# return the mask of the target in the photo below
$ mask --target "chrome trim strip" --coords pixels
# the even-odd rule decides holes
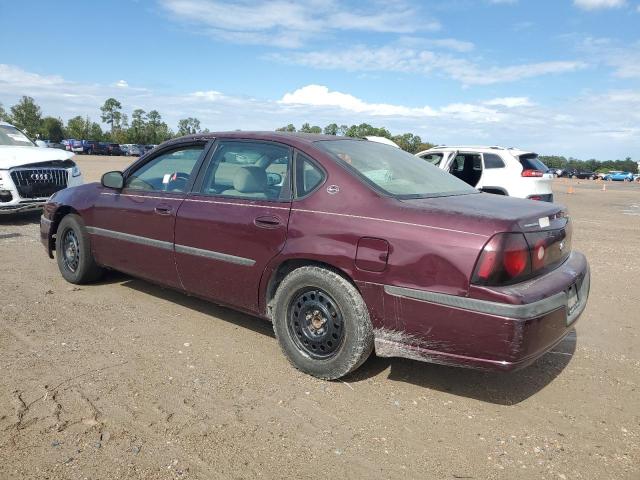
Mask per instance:
[[[92,234],[124,241],[126,241],[147,246],[151,246],[180,253],[202,257],[244,266],[253,266],[256,262],[255,260],[214,251],[192,247],[154,239],[96,227],[86,227],[88,232]]]
[[[214,251],[176,244],[175,247],[175,252],[217,260],[244,266],[252,266],[256,264],[255,260]]]
[[[385,293],[395,296],[404,297],[476,312],[522,320],[526,320],[540,316],[567,305],[567,296],[564,291],[547,298],[532,303],[517,305],[494,302],[414,289],[384,285]],[[575,310],[581,312],[580,307]],[[586,305],[586,297],[583,301]]]
[[[167,250],[173,250],[173,243],[145,237],[95,227],[89,227],[85,227],[89,233],[92,234],[115,239],[120,240],[127,241],[141,245],[150,246]]]

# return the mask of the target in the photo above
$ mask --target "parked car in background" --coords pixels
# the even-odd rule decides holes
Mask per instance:
[[[140,145],[133,145],[133,144],[128,146],[126,151],[126,155],[133,156],[141,156],[143,153],[143,147],[142,149]]]
[[[572,221],[560,205],[485,194],[439,168],[397,148],[370,141],[346,137],[270,132],[226,132],[184,137],[164,143],[125,170],[106,173],[100,182],[61,191],[49,199],[40,223],[41,239],[50,258],[55,250],[61,275],[74,284],[96,281],[107,267],[271,320],[283,353],[297,369],[324,379],[338,379],[359,367],[374,349],[379,356],[397,356],[438,363],[494,370],[510,370],[527,366],[554,346],[573,329],[588,300],[590,277],[587,259],[571,247]]]
[[[538,157],[536,153],[516,149],[493,146],[442,146],[420,152],[415,155],[446,171],[483,192],[549,202],[553,202],[552,183],[554,175]]]
[[[85,149],[84,142],[83,140],[77,140],[73,139],[75,140],[70,140],[70,146],[69,150],[73,152],[73,153],[77,153],[80,154],[85,153]]]
[[[119,156],[123,155],[123,151],[121,149],[119,144],[115,143],[112,143],[107,145],[107,154],[110,155],[115,156]]]
[[[629,172],[618,171],[610,172],[603,177],[603,180],[610,181],[624,181],[628,182],[633,181],[633,174]]]
[[[396,148],[400,148],[394,141],[385,137],[377,136],[365,136],[364,138],[370,141],[378,142],[381,143],[392,146]]]
[[[21,131],[8,123],[0,122],[0,214],[5,214],[37,209],[41,208],[49,196],[56,192],[69,186],[77,186],[83,183],[81,171],[71,159],[73,153],[59,149],[38,147]]]
[[[84,140],[82,141],[83,147],[83,151],[82,153],[90,155],[97,154],[96,152],[99,148],[98,146],[99,142],[98,141],[88,140]]]
[[[55,148],[59,149],[66,150],[65,145],[59,142],[55,142],[50,140],[43,140],[47,148]]]
[[[586,179],[595,180],[598,174],[592,171],[571,169],[573,170],[564,170],[561,176],[570,178],[579,179]]]

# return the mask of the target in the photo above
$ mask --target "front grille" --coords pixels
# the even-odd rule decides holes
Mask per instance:
[[[67,187],[68,177],[67,171],[63,169],[57,169],[43,168],[39,169],[31,168],[29,169],[16,169],[11,172],[11,177],[21,198],[42,198],[51,196],[54,193]]]

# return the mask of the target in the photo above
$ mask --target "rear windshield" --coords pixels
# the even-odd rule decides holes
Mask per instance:
[[[339,163],[346,167],[374,188],[386,194],[399,198],[420,198],[478,193],[478,191],[462,181],[428,162],[395,147],[375,142],[355,140],[329,140],[315,142],[317,146],[331,154]]]
[[[34,146],[34,143],[25,135],[21,131],[14,127],[9,125],[0,125],[0,145],[11,146]]]
[[[522,164],[524,170],[538,170],[543,172],[547,172],[549,170],[547,166],[539,159],[537,154],[524,154],[519,156],[520,163]]]

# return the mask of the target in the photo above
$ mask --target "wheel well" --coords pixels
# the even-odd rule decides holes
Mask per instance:
[[[50,232],[51,235],[50,248],[55,251],[55,236],[57,232],[57,228],[64,217],[69,214],[79,214],[74,208],[69,206],[63,205],[56,210]]]
[[[291,259],[283,262],[273,271],[267,285],[265,296],[266,313],[269,318],[271,317],[271,305],[278,287],[282,281],[289,273],[298,268],[306,266],[315,266],[327,269],[332,271],[339,275],[351,283],[355,288],[359,290],[357,286],[350,276],[343,271],[327,263],[315,260],[307,259]]]
[[[493,194],[507,196],[507,192],[503,189],[495,187],[489,187],[485,188],[481,188],[483,192]]]

